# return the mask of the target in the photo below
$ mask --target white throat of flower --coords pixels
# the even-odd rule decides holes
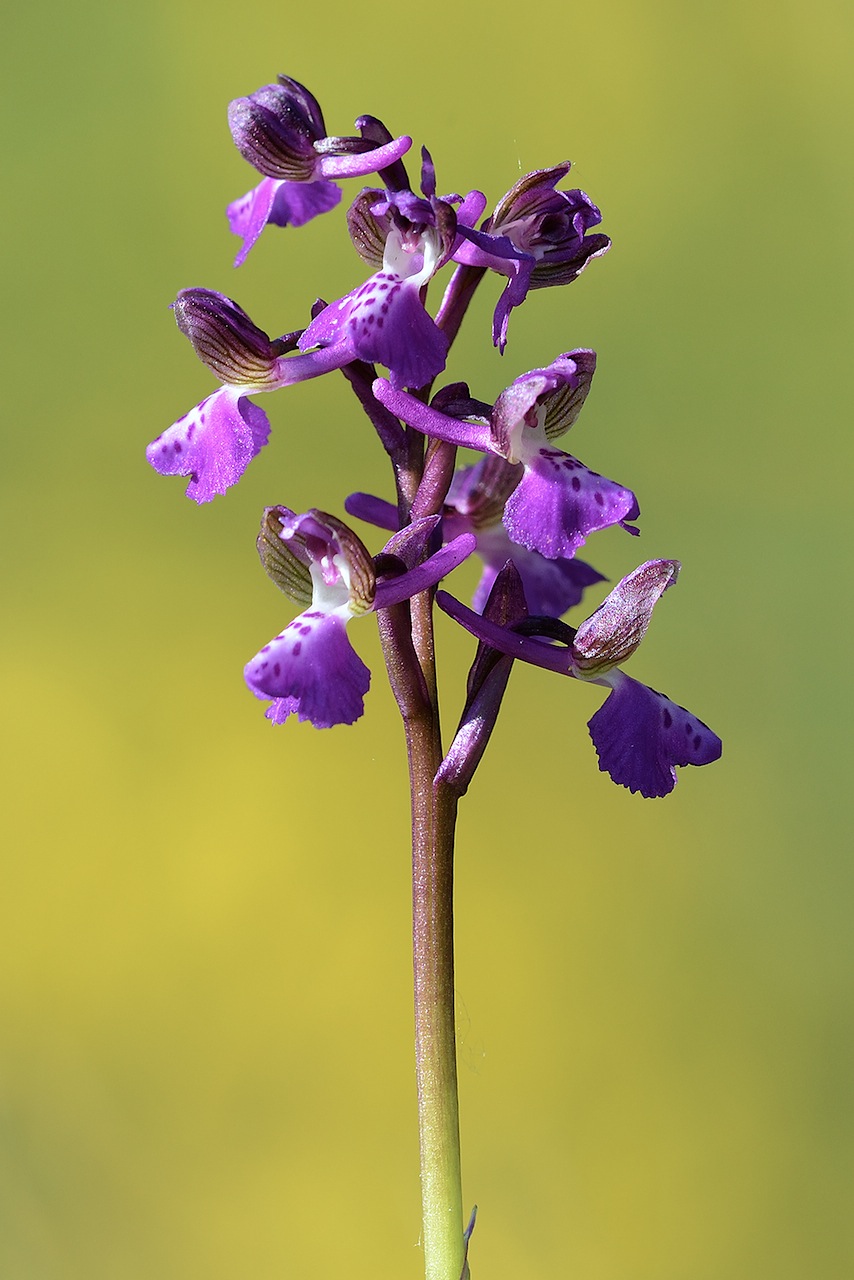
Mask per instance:
[[[355,611],[351,608],[350,568],[344,555],[340,552],[333,555],[325,555],[321,561],[313,561],[309,567],[312,584],[312,600],[311,609],[328,615],[337,614],[346,620],[355,615]]]
[[[515,421],[510,428],[508,444],[510,449],[505,455],[509,462],[529,465],[541,450],[550,446],[545,430],[546,404],[534,402],[524,415]]]
[[[389,232],[384,249],[383,262],[383,269],[419,288],[430,280],[437,269],[441,253],[441,239],[436,228],[427,228],[415,239],[407,240],[394,225]]]

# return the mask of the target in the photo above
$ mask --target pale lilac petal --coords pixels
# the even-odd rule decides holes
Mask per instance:
[[[386,144],[374,148],[368,151],[337,156],[325,155],[318,162],[317,169],[326,178],[362,177],[391,166],[410,150],[413,141],[410,137],[403,135]]]
[[[244,672],[246,683],[256,696],[284,700],[286,705],[270,708],[277,724],[295,712],[300,721],[309,720],[317,729],[353,723],[364,713],[364,697],[370,686],[370,672],[355,652],[346,633],[346,624],[338,615],[309,610],[295,618],[284,631],[260,651],[247,665]]]
[[[681,566],[678,561],[658,559],[644,563],[621,580],[598,609],[579,626],[572,646],[579,672],[600,673],[624,663],[637,649],[649,625],[655,605],[662,595],[676,580]]]
[[[268,440],[270,427],[266,414],[237,388],[225,386],[208,397],[154,440],[146,450],[147,460],[161,474],[190,476],[186,494],[199,504],[223,493],[240,478],[248,465]]]
[[[607,679],[613,688],[605,702],[590,720],[588,726],[599,760],[599,767],[617,783],[648,798],[664,796],[672,790],[677,780],[674,766],[703,765],[718,760],[722,751],[721,741],[704,723],[665,696],[619,672],[613,672]]]
[[[625,522],[639,516],[639,509],[635,496],[631,491],[588,469],[576,459],[557,449],[541,449],[527,467],[520,483],[507,500],[503,523],[512,540],[551,559],[560,557],[572,558],[592,532],[617,524],[635,533]]]

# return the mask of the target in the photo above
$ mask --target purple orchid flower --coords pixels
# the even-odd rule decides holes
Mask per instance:
[[[264,177],[264,181],[228,206],[227,214],[231,231],[244,239],[233,265],[241,265],[267,224],[300,226],[335,207],[341,199],[341,189],[330,179],[367,176],[396,164],[411,146],[411,138],[404,136],[394,139],[385,131],[388,140],[379,144],[364,134],[360,137],[328,137],[320,106],[307,89],[291,78],[279,76],[276,84],[267,85],[248,96],[235,99],[229,106],[229,124],[237,149]]]
[[[432,586],[464,560],[474,548],[474,537],[464,534],[422,562],[417,563],[438,521],[438,516],[416,522],[385,545],[382,561],[375,561],[354,532],[333,516],[315,509],[299,516],[283,506],[266,509],[258,541],[259,555],[269,576],[294,600],[310,605],[245,666],[245,680],[256,697],[274,700],[265,715],[278,725],[294,714],[320,728],[353,723],[362,715],[371,674],[354,650],[346,633],[346,625],[354,618],[376,610],[389,608]],[[393,555],[401,572],[385,580],[377,580],[377,562],[387,565]]]
[[[493,343],[503,352],[506,345],[510,311],[524,301],[529,289],[569,283],[575,279],[592,259],[605,253],[610,246],[610,238],[600,233],[586,234],[602,221],[600,211],[582,190],[557,191],[554,186],[570,171],[570,161],[560,165],[526,174],[506,193],[479,231],[464,229],[464,239],[454,254],[454,260],[461,265],[490,269],[508,277],[508,282],[496,306],[493,321]]]
[[[201,360],[224,384],[157,437],[145,450],[149,462],[160,474],[189,476],[187,495],[199,503],[207,502],[236,483],[268,439],[270,427],[266,414],[248,398],[249,394],[265,392],[313,378],[340,367],[351,354],[341,347],[298,355],[289,355],[297,343],[294,335],[272,341],[235,302],[219,292],[198,288],[182,290],[173,306],[179,328],[188,337]]]
[[[393,388],[382,378],[374,383],[374,394],[391,412],[425,434],[461,446],[495,454],[523,468],[521,479],[505,503],[503,521],[511,541],[550,559],[571,559],[592,532],[617,524],[635,535],[637,531],[629,523],[641,514],[633,492],[587,468],[579,460],[553,447],[551,442],[572,427],[587,396],[595,367],[595,352],[579,348],[556,358],[549,366],[520,376],[497,398],[488,420],[472,421],[458,419]]]
[[[427,284],[450,257],[458,240],[459,219],[477,217],[484,201],[480,192],[470,192],[457,216],[452,203],[461,201],[461,196],[436,197],[432,160],[424,149],[422,168],[422,197],[407,189],[388,193],[368,188],[356,199],[347,217],[351,235],[358,251],[369,264],[381,266],[365,283],[330,305],[316,317],[300,339],[300,349],[339,348],[347,352],[347,363],[355,359],[387,366],[392,388],[424,387],[445,368],[449,340],[425,309],[423,298]]]
[[[479,615],[443,591],[437,592],[437,604],[481,641],[501,653],[568,676],[609,687],[609,698],[587,723],[601,766],[617,783],[648,798],[667,795],[676,784],[675,766],[708,764],[721,756],[722,742],[702,721],[658,692],[625,675],[618,667],[632,655],[646,632],[656,602],[676,579],[680,567],[677,561],[655,560],[646,562],[620,581],[596,612],[576,630],[543,618],[541,635],[566,639],[567,647],[560,648],[518,628],[504,628]]]
[[[523,468],[490,454],[476,464],[455,472],[443,509],[443,535],[448,541],[466,531],[476,537],[476,552],[483,561],[483,571],[472,599],[472,608],[482,613],[498,575],[509,560],[516,566],[530,613],[559,617],[581,601],[585,589],[606,578],[583,560],[560,557],[551,559],[512,542],[501,522],[506,501],[519,482]],[[353,493],[344,501],[347,513],[384,529],[398,529],[398,511],[393,504],[368,494]]]

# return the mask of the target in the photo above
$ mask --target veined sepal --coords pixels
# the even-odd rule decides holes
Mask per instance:
[[[246,390],[269,390],[281,384],[276,361],[286,348],[284,343],[273,340],[255,324],[237,303],[219,292],[202,288],[189,288],[181,291],[172,305],[179,329],[187,336],[200,359],[224,384]]]
[[[661,596],[675,581],[681,566],[676,560],[653,560],[644,563],[620,581],[597,610],[579,626],[572,646],[573,674],[581,680],[596,680],[626,662],[637,649],[649,625],[654,607]]]
[[[314,177],[318,159],[313,144],[315,140],[324,137],[326,132],[321,109],[312,95],[298,82],[282,76],[277,83],[264,86],[250,95],[233,100],[228,107],[229,125],[235,144],[243,157],[264,176],[280,180],[309,181]]]
[[[286,507],[277,506],[265,509],[257,545],[262,564],[269,577],[279,588],[297,602],[327,609],[345,608],[348,616],[358,616],[372,610],[376,591],[376,576],[372,556],[353,530],[335,516],[317,509],[298,515]]]

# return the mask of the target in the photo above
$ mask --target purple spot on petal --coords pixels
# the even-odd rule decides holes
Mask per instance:
[[[693,745],[695,750],[699,749],[701,742],[701,736],[698,734],[696,734],[693,739]]]
[[[594,495],[594,499],[599,506],[604,506],[604,498],[600,491],[595,491]]]
[[[273,674],[277,677],[279,677],[281,673],[281,666],[279,663],[275,663],[273,667]]]
[[[292,652],[294,657],[299,657],[302,647],[302,641],[298,641],[294,644]]]
[[[664,708],[662,717],[664,726],[667,730],[671,727],[672,723],[672,718],[668,710]]]
[[[573,476],[571,482],[571,486],[574,491],[578,492],[581,488],[581,482],[578,476]]]

